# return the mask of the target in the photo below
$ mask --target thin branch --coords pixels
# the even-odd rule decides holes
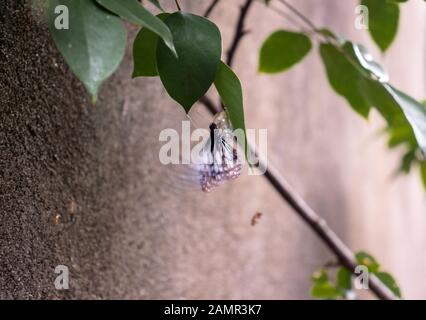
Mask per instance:
[[[207,18],[211,15],[211,14],[217,5],[220,1],[221,0],[213,0],[212,2],[206,10],[204,14],[202,15]]]
[[[290,185],[271,165],[268,165],[265,176],[275,189],[311,228],[336,256],[341,264],[350,270],[353,274],[357,265],[359,264],[356,260],[354,254],[338,236],[327,224],[325,220],[318,215]],[[378,298],[386,300],[390,300],[399,299],[374,275],[369,273],[369,281],[370,289]]]
[[[270,5],[269,3],[269,8],[276,13],[282,17],[287,20],[294,25],[295,25],[305,32],[306,34],[306,32],[304,29],[304,25],[288,13],[275,6],[271,3]]]
[[[240,9],[240,13],[236,27],[235,33],[229,50],[227,56],[227,63],[230,67],[232,65],[235,54],[240,43],[242,39],[247,32],[245,29],[245,21],[250,8],[254,2],[254,0],[246,0],[244,4]]]
[[[341,264],[354,273],[358,264],[354,254],[338,236],[327,224],[325,220],[314,211],[279,173],[279,172],[270,165],[266,166],[264,162],[259,161],[259,167],[265,169],[265,177],[274,188],[289,205],[311,228],[316,234],[335,255]],[[238,20],[234,37],[231,47],[228,54],[228,64],[231,65],[236,51],[241,40],[245,33],[244,30],[245,20],[253,0],[247,0],[241,8],[240,15]],[[383,284],[374,274],[369,274],[369,288],[379,299],[390,300],[398,299],[391,291],[388,287]],[[315,31],[317,30],[314,24],[296,9],[290,5],[284,0],[279,0],[304,21]],[[215,105],[206,95],[200,100],[208,109],[214,115],[217,111]],[[249,153],[253,153],[253,148],[248,146]],[[263,159],[259,155],[257,159]]]
[[[317,31],[318,29],[311,20],[310,21],[307,17],[285,0],[277,0],[280,2],[285,6],[303,21],[313,30],[311,31]]]
[[[315,26],[311,20],[310,20],[297,9],[288,3],[284,0],[278,0],[289,10],[300,19],[303,20],[299,22],[292,16],[288,13],[275,6],[271,2],[268,6],[269,10],[270,9],[291,23],[300,28],[302,32],[309,36],[309,37],[318,36],[323,39],[328,43],[330,39]],[[306,30],[305,27],[307,25],[309,30]],[[302,21],[304,23],[304,27],[302,24]],[[257,0],[262,2],[262,0]]]
[[[175,0],[176,8],[177,6],[178,11],[181,11],[181,8],[179,4],[178,0]]]
[[[220,111],[221,110],[218,110],[214,103],[209,97],[205,96],[204,96],[198,101],[203,104],[213,115]]]

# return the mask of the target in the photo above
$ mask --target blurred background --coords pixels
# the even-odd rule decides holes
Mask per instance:
[[[158,159],[160,130],[180,127],[185,112],[170,99],[157,78],[131,80],[132,66],[131,47],[138,28],[128,24],[129,36],[126,57],[119,69],[103,86],[97,104],[91,105],[82,84],[71,74],[53,43],[46,26],[25,2],[6,0],[0,4],[2,22],[0,100],[1,179],[0,186],[0,298],[37,298],[225,299],[310,299],[311,273],[335,258],[262,176],[248,176],[246,171],[238,180],[223,186],[210,194],[182,189],[164,170]],[[259,47],[269,34],[279,28],[298,30],[295,26],[257,2],[250,12],[247,23],[250,32],[243,41],[236,56],[234,67],[243,84],[247,128],[268,129],[268,162],[276,167],[354,251],[367,250],[398,280],[405,298],[426,299],[426,196],[418,174],[395,176],[402,152],[388,150],[381,117],[374,110],[368,122],[361,118],[330,88],[316,46],[305,60],[287,72],[274,76],[257,73]],[[367,31],[354,29],[356,1],[304,0],[291,2],[319,26],[328,27],[347,38],[365,44],[388,72],[394,85],[420,100],[425,98],[426,71],[425,56],[426,7],[423,1],[412,0],[401,6],[400,26],[396,40],[386,54],[382,55],[371,41]],[[222,1],[211,17],[221,28],[225,49],[231,40],[241,1]],[[54,267],[60,264],[70,267],[70,290],[59,291],[54,289]],[[183,10],[202,14],[210,1],[182,0]],[[194,114],[206,120],[210,117],[201,105],[195,107]],[[251,227],[251,220],[256,211],[263,214],[257,225]]]

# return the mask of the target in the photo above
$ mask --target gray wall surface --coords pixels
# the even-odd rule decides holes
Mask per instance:
[[[51,299],[73,298],[94,299],[105,298],[282,299],[309,298],[310,273],[334,258],[310,230],[279,197],[264,178],[245,175],[209,195],[181,188],[174,178],[166,173],[158,158],[160,130],[169,127],[179,127],[185,113],[167,96],[158,79],[132,79],[131,43],[138,28],[129,25],[128,51],[120,69],[104,84],[97,104],[91,104],[82,85],[71,73],[53,44],[46,26],[23,1],[2,0],[0,7],[0,298]],[[357,116],[329,86],[315,48],[302,63],[284,74],[272,77],[257,74],[258,49],[267,35],[279,27],[295,28],[279,16],[256,3],[247,21],[250,31],[237,53],[235,69],[243,83],[248,128],[268,128],[268,158],[354,250],[365,249],[375,255],[400,282],[405,297],[426,298],[426,281],[422,275],[426,267],[426,200],[417,174],[407,177],[391,178],[401,154],[386,150],[385,137],[377,134],[384,124],[376,113],[368,122]],[[319,25],[329,26],[346,37],[367,43],[389,71],[394,84],[419,99],[425,98],[425,7],[422,1],[411,1],[403,6],[398,39],[385,57],[380,56],[365,31],[356,30],[353,25],[355,1],[306,0],[292,2]],[[211,18],[221,27],[225,46],[229,45],[240,1],[223,1]],[[54,289],[54,267],[61,264],[70,267],[70,290],[60,291]],[[209,1],[180,1],[186,10],[201,14]],[[208,118],[201,105],[193,110],[194,118]],[[264,214],[254,228],[249,222],[256,211]]]

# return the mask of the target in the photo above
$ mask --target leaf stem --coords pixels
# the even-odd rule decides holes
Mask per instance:
[[[297,9],[285,0],[277,0],[285,6],[303,21],[308,26],[314,31],[316,32],[318,29],[310,19],[308,18]]]
[[[272,3],[268,5],[270,9],[275,12],[279,15],[286,19],[291,23],[297,26],[303,30],[304,30],[304,26],[292,16],[288,13],[275,6]]]
[[[204,14],[203,15],[204,17],[208,18],[215,8],[220,1],[221,0],[213,0],[212,2],[206,10]]]

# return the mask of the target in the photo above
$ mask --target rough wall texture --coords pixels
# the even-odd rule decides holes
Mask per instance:
[[[281,200],[262,178],[245,176],[209,195],[175,188],[158,161],[158,134],[165,127],[178,127],[183,114],[167,96],[156,79],[130,79],[132,64],[129,50],[119,70],[104,86],[97,104],[93,105],[88,101],[83,87],[70,72],[55,48],[44,24],[32,16],[30,8],[20,1],[6,0],[0,3],[0,224],[0,298],[308,298],[310,273],[332,257],[327,250]],[[381,124],[376,118],[369,124],[358,118],[329,87],[316,54],[311,54],[304,63],[287,73],[274,78],[256,75],[257,48],[268,33],[283,24],[281,18],[264,10],[258,3],[250,16],[249,25],[257,26],[244,42],[238,54],[236,69],[241,76],[245,92],[248,126],[254,128],[268,128],[269,160],[275,164],[354,249],[367,248],[383,260],[386,269],[394,271],[408,297],[426,297],[426,285],[414,277],[426,268],[424,224],[425,200],[417,178],[389,180],[397,155],[386,152],[383,140],[375,138],[374,133]],[[417,97],[424,95],[424,48],[425,10],[415,3],[403,10],[401,34],[385,61],[395,76],[396,84]],[[366,41],[365,32],[354,30],[351,21],[355,4],[336,0],[315,1],[315,5],[306,0],[296,4],[320,25],[329,25],[347,36]],[[223,28],[225,46],[229,41],[238,6],[224,1],[213,17]],[[66,264],[71,270],[70,291],[54,290],[55,265]],[[185,1],[186,10],[200,12],[208,1]],[[255,228],[250,226],[250,219],[257,210],[265,215]],[[205,118],[201,106],[194,111]],[[129,26],[130,40],[136,31]]]

